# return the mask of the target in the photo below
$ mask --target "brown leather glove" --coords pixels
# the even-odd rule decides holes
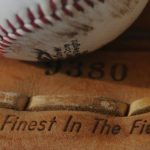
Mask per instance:
[[[106,150],[118,150],[122,149],[135,150],[149,150],[150,118],[150,89],[149,90],[150,82],[150,73],[149,64],[150,66],[149,52],[145,50],[150,47],[147,37],[144,33],[139,42],[132,37],[137,37],[133,29],[112,44],[105,47],[105,51],[98,51],[92,54],[69,60],[56,62],[38,63],[28,63],[5,59],[0,59],[0,134],[1,138],[0,143],[0,149],[18,150],[23,149],[28,150],[32,149],[57,150],[95,150],[99,149]],[[142,31],[149,31],[149,26],[139,23],[134,25],[135,30],[138,26]],[[141,22],[143,22],[141,17]]]

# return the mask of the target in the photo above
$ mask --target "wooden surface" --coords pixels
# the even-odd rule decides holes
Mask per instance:
[[[116,40],[102,49],[89,55],[83,56],[69,60],[44,64],[40,63],[33,63],[21,62],[14,60],[10,60],[2,58],[0,60],[0,90],[6,92],[14,92],[22,94],[29,98],[42,95],[53,96],[59,95],[63,97],[68,96],[96,97],[94,96],[109,98],[122,103],[130,104],[141,98],[150,97],[150,58],[150,41],[150,26],[149,15],[150,5],[149,5],[138,21],[124,34]],[[66,110],[61,108],[56,110],[45,110],[27,111],[26,109],[21,111],[16,110],[16,101],[8,107],[14,106],[13,109],[1,108],[0,109],[0,149],[15,150],[33,150],[31,149],[58,150],[62,149],[69,150],[95,150],[99,149],[104,150],[123,150],[149,150],[150,118],[150,113],[139,114],[134,116],[128,116],[118,117],[102,114],[102,113],[78,110]],[[26,121],[26,126],[19,126],[21,121]],[[106,127],[102,130],[104,123]],[[86,99],[84,99],[85,103],[86,106]],[[4,99],[7,101],[8,97]],[[97,122],[101,120],[100,124]]]

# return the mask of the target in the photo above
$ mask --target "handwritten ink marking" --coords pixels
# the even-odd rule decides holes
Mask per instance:
[[[79,40],[73,40],[69,43],[64,44],[64,53],[65,53],[67,57],[74,56],[78,56],[80,53],[80,46],[81,44],[77,41]]]

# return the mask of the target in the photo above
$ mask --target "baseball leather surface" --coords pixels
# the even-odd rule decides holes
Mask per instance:
[[[72,56],[76,56],[82,53],[87,53],[101,47],[107,43],[111,41],[121,34],[124,30],[130,26],[141,12],[149,0],[19,0],[0,0],[0,51],[2,56],[23,60],[34,61],[48,60],[57,59],[61,59]]]

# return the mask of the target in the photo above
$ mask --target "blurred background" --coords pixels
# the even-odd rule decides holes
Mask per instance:
[[[113,42],[107,46],[107,48],[109,47],[114,48],[112,47],[119,49],[125,49],[132,48],[132,50],[139,50],[143,49],[146,50],[150,49],[150,1],[148,5],[142,14],[137,20],[123,35]]]

